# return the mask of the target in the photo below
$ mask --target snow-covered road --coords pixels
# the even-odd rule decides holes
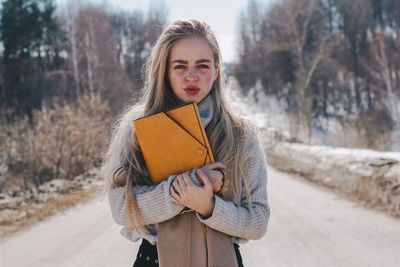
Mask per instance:
[[[268,188],[272,213],[267,234],[260,240],[241,245],[245,266],[304,266],[308,267],[317,266],[364,266],[400,266],[400,221],[378,212],[369,210],[318,187],[275,170],[270,166]],[[57,215],[9,238],[0,242],[0,267],[38,266],[42,267],[53,266],[97,266],[132,266],[139,245],[125,240],[119,233],[119,226],[112,221],[107,202],[100,199],[79,205],[62,214]]]

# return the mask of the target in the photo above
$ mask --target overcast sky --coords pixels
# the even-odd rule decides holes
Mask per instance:
[[[236,56],[236,50],[237,22],[240,10],[246,7],[247,0],[163,0],[152,0],[153,2],[162,1],[164,2],[168,9],[170,23],[178,19],[187,19],[191,18],[205,21],[210,25],[217,36],[220,46],[224,62],[232,62]],[[140,9],[146,12],[151,1],[149,0],[89,0],[92,2],[101,3],[106,2],[110,5],[128,10]],[[68,0],[56,0],[56,2],[62,4]],[[260,0],[266,3],[271,2],[271,0]]]

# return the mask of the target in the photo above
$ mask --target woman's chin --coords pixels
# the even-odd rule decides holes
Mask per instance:
[[[197,104],[201,102],[201,99],[199,99],[199,96],[187,96],[183,99],[181,99],[181,101],[187,104],[192,103],[193,103],[193,102]]]

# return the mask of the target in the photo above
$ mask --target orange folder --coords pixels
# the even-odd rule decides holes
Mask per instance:
[[[177,174],[203,166],[206,164],[215,162],[199,113],[198,108],[196,103],[191,103],[169,110],[135,120],[133,123],[141,150],[148,170],[153,183],[158,183],[166,179],[171,175]]]

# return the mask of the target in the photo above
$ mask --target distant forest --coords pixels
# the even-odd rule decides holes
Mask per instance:
[[[71,178],[98,164],[111,130],[111,122],[128,102],[134,101],[143,84],[142,68],[155,41],[165,27],[168,20],[167,9],[165,5],[153,5],[146,11],[124,11],[72,0],[62,7],[57,7],[53,0],[2,0],[0,14],[0,165],[7,178],[0,180],[0,187],[4,181],[20,181],[26,188],[31,184],[38,185],[55,178]],[[310,138],[315,129],[327,132],[325,121],[334,121],[342,127],[345,137],[348,129],[355,129],[363,147],[385,150],[393,140],[391,134],[400,126],[400,0],[283,0],[267,6],[256,0],[250,0],[238,19],[237,60],[226,65],[226,72],[236,79],[244,95],[258,86],[267,97],[278,99],[286,105],[285,112],[292,118],[291,129],[294,140],[299,131],[306,129]]]
[[[299,127],[306,125],[310,136],[315,127],[323,128],[319,121],[333,118],[345,127],[356,127],[371,140],[391,132],[400,123],[400,0],[282,0],[264,8],[261,1],[251,0],[241,14],[238,40],[240,44],[239,60],[234,69],[234,74],[244,91],[254,86],[258,80],[267,95],[276,97],[287,102],[287,110],[294,118],[293,123]]]
[[[234,66],[233,73],[245,92],[259,80],[267,94],[286,99],[289,112],[298,114],[312,127],[313,120],[319,116],[341,118],[351,115],[376,117],[377,123],[384,118],[388,128],[392,125],[391,121],[399,119],[400,73],[400,0],[286,0],[264,7],[262,1],[250,0],[246,9],[242,11],[239,23],[239,59]],[[57,10],[53,0],[7,0],[2,2],[0,32],[3,49],[0,55],[0,104],[7,115],[24,114],[31,116],[32,110],[50,104],[55,96],[67,100],[75,100],[86,93],[95,93],[110,101],[114,109],[141,87],[141,68],[154,42],[165,26],[167,19],[166,6],[153,6],[146,15],[142,11],[124,12],[86,4],[76,5],[79,1],[71,1],[65,8]]]
[[[109,101],[116,107],[122,104],[141,84],[141,68],[153,43],[161,32],[166,22],[163,7],[153,7],[147,15],[140,11],[131,12],[119,11],[106,11],[107,7],[103,7],[86,4],[77,5],[80,1],[70,1],[68,5],[62,9],[58,9],[53,0],[8,0],[2,1],[0,30],[3,49],[1,54],[0,69],[0,104],[3,112],[9,119],[16,115],[26,114],[31,118],[33,110],[41,108],[45,105],[51,105],[55,98],[65,101],[76,101],[84,94],[96,94]]]

